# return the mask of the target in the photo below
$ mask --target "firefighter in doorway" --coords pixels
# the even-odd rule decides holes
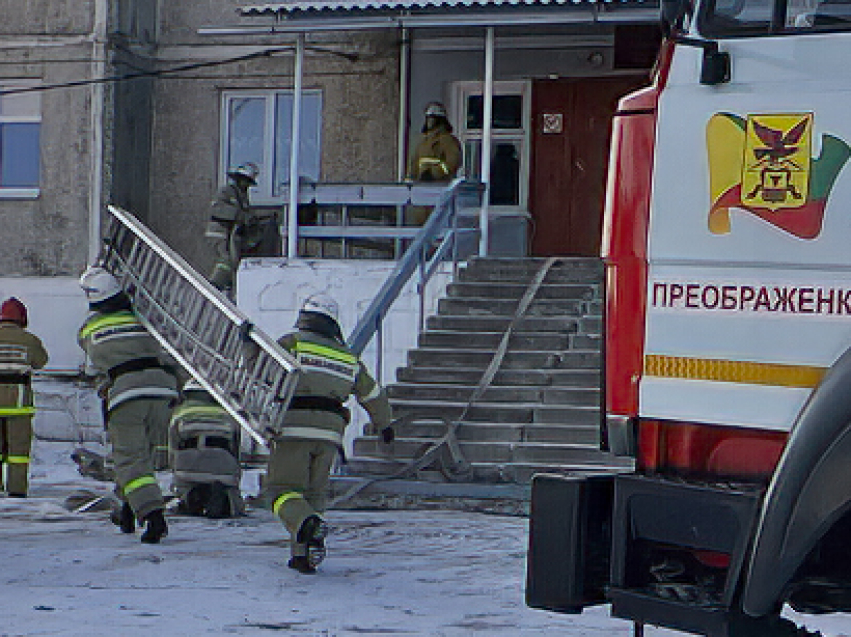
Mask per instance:
[[[137,519],[145,528],[140,540],[145,543],[158,543],[168,532],[164,511],[164,500],[155,474],[154,451],[158,443],[165,440],[172,407],[177,396],[177,382],[172,362],[135,314],[129,298],[112,275],[102,267],[92,266],[81,277],[80,284],[86,294],[91,312],[79,332],[78,341],[92,365],[105,380],[101,393],[105,401],[106,422],[112,448],[117,494],[123,503],[120,512],[114,519],[124,533],[134,533]]]
[[[410,158],[407,174],[409,180],[424,182],[449,182],[454,178],[461,165],[463,155],[460,143],[453,133],[453,128],[448,120],[445,107],[440,102],[430,102],[424,112],[425,121],[422,128],[422,136]],[[432,208],[428,206],[410,206],[406,212],[406,222],[410,225],[423,225],[428,218]]]
[[[259,170],[256,164],[249,162],[228,172],[228,182],[220,191],[211,204],[210,218],[204,235],[214,252],[215,260],[209,279],[214,286],[228,294],[232,294],[236,269],[245,252],[256,237],[249,236],[256,231],[256,224],[250,208],[249,188],[256,185]]]
[[[327,294],[316,294],[308,298],[301,307],[296,324],[297,330],[280,338],[278,343],[295,356],[303,368],[277,438],[273,441],[267,474],[263,482],[264,497],[291,534],[291,556],[288,566],[302,573],[313,573],[325,556],[325,540],[327,525],[323,518],[332,465],[342,447],[344,430],[349,422],[349,410],[343,405],[351,395],[364,407],[385,443],[392,442],[395,434],[391,424],[391,409],[385,391],[373,378],[359,359],[345,344],[339,324],[337,303]]]
[[[4,301],[0,307],[0,458],[5,476],[0,472],[0,490],[4,487],[9,496],[22,498],[28,495],[28,478],[32,435],[33,397],[31,386],[31,372],[43,368],[48,359],[48,355],[40,339],[26,329],[28,322],[27,308],[17,298],[11,297]]]

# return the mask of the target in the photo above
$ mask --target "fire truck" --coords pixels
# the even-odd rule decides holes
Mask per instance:
[[[532,480],[526,603],[531,607],[575,614],[595,604],[610,604],[612,616],[632,620],[636,636],[649,624],[712,637],[807,635],[783,616],[784,609],[813,614],[851,611],[851,60],[851,1],[841,0],[661,0],[664,40],[650,86],[621,99],[613,124],[602,251],[606,269],[604,449],[634,457],[634,470],[620,473],[540,474]]]

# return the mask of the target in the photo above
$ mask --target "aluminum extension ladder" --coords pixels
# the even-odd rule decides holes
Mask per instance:
[[[115,276],[132,301],[141,321],[172,357],[228,411],[261,448],[268,448],[268,442],[275,434],[294,391],[300,368],[295,359],[271,338],[259,329],[228,299],[129,212],[115,206],[107,206],[111,216],[100,265]]]

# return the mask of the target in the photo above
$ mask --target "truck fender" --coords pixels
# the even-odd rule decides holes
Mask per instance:
[[[775,612],[785,588],[808,554],[829,529],[851,506],[851,472],[848,468],[851,461],[851,348],[831,367],[798,414],[787,443],[766,493],[756,527],[747,574],[742,591],[742,608],[747,615],[759,617]]]

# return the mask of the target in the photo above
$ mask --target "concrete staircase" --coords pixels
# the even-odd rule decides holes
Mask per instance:
[[[562,258],[552,265],[526,313],[513,330],[507,351],[492,382],[480,399],[468,407],[468,402],[495,353],[523,295],[546,260],[538,258],[513,259],[481,258],[468,262],[439,302],[438,315],[430,317],[415,349],[409,352],[408,366],[398,370],[396,383],[387,387],[396,416],[410,417],[397,431],[397,441],[384,446],[375,436],[363,436],[355,441],[354,456],[347,465],[348,475],[385,476],[396,472],[422,454],[446,433],[446,419],[457,421],[466,408],[466,416],[458,425],[457,438],[467,464],[461,473],[445,448],[433,465],[420,472],[417,477],[439,481],[527,484],[534,473],[582,468],[601,470],[626,467],[625,461],[599,451],[601,414],[602,264],[598,258]]]

